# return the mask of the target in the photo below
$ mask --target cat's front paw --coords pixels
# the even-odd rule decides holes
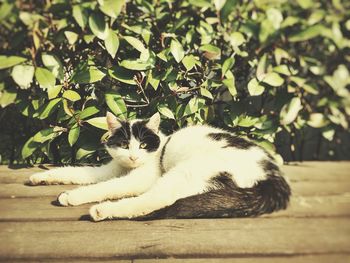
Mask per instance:
[[[93,221],[98,222],[96,221],[101,221],[106,219],[111,218],[110,207],[109,209],[110,204],[111,203],[107,201],[100,204],[95,205],[90,208],[89,214]]]
[[[41,172],[31,175],[26,183],[28,185],[34,186],[37,185],[44,185],[51,184],[53,183],[50,177],[50,175],[49,171],[44,171],[46,172]]]
[[[59,194],[57,198],[57,202],[62,206],[76,206],[85,203],[79,195],[74,193],[74,189],[73,191],[66,191]]]

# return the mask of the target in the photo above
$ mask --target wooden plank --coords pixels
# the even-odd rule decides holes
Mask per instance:
[[[87,214],[91,203],[76,207],[63,207],[55,206],[51,203],[57,198],[53,197],[43,197],[41,198],[22,198],[0,199],[0,204],[1,210],[0,217],[0,221],[8,221],[12,220],[19,221],[35,220],[39,221],[48,220],[78,220],[83,215]],[[264,217],[293,217],[297,218],[304,217],[320,217],[324,216],[329,217],[350,217],[350,194],[341,194],[339,195],[313,196],[302,196],[294,195],[291,200],[290,205],[287,210],[280,211],[272,214],[264,215]]]
[[[324,254],[320,255],[309,255],[280,257],[276,256],[270,257],[266,256],[246,257],[224,258],[168,258],[164,259],[156,258],[147,259],[125,260],[112,259],[100,258],[78,259],[69,258],[69,262],[79,263],[98,262],[111,263],[109,262],[126,263],[193,263],[257,263],[255,262],[264,263],[328,263],[330,262],[335,263],[339,263],[350,262],[350,256],[346,254],[341,254],[331,255]],[[32,263],[45,262],[66,263],[67,259],[46,259],[37,259],[33,260],[29,259],[11,259],[11,263],[16,263],[21,262]]]
[[[10,183],[6,184],[0,184],[0,198],[27,197],[41,197],[45,196],[54,198],[61,192],[79,187],[80,186],[74,185],[61,185],[39,186],[29,186],[21,184],[15,183]],[[337,181],[329,182],[325,183],[320,181],[305,181],[291,182],[291,186],[293,195],[310,196],[316,196],[333,195],[346,193],[350,193],[350,180],[348,181]]]
[[[89,208],[92,205],[90,204],[74,207],[59,207],[51,203],[57,199],[55,198],[45,197],[43,198],[22,198],[4,199],[0,199],[0,204],[1,210],[0,217],[0,221],[26,221],[31,220],[35,221],[56,220],[72,220],[77,221],[83,215],[88,214]]]
[[[290,165],[285,165],[281,167],[285,175],[292,181],[322,181],[320,182],[349,181],[350,179],[350,161],[343,161],[341,162],[312,162],[292,163],[288,164]]]
[[[29,186],[22,184],[12,183],[8,183],[10,184],[0,184],[0,198],[11,198],[38,197],[51,197],[53,198],[58,196],[58,194],[64,191],[72,189],[79,187],[80,186],[74,185],[55,185],[45,186],[47,185],[41,186]]]
[[[348,218],[316,219],[300,219],[284,218],[274,219],[261,218],[257,219],[186,220],[163,220],[147,222],[115,221],[95,223],[85,222],[41,222],[13,223],[15,222],[0,223],[1,234],[0,259],[23,258],[30,259],[41,258],[80,259],[89,258],[117,258],[121,259],[154,258],[158,257],[163,258],[171,257],[182,258],[230,257],[269,256],[281,256],[311,254],[350,254],[350,226]]]
[[[45,170],[38,167],[27,168],[15,169],[11,169],[6,166],[1,165],[0,168],[0,183],[2,184],[15,183],[24,184],[24,182],[28,179],[31,174],[42,171],[46,171]]]
[[[350,176],[348,181],[329,181],[325,182],[321,181],[291,181],[290,184],[292,190],[292,194],[294,195],[307,196],[314,196],[333,195],[350,193]]]
[[[314,162],[292,163],[288,165],[283,165],[281,168],[284,173],[290,180],[294,182],[301,181],[308,181],[331,182],[338,181],[336,182],[346,181],[350,180],[350,161],[345,161],[343,162]],[[0,183],[4,184],[13,183],[18,183],[23,184],[28,177],[32,174],[36,172],[43,171],[46,169],[51,169],[55,166],[50,165],[47,165],[38,167],[17,169],[11,169],[5,166],[0,166]]]
[[[278,257],[263,257],[261,256],[245,258],[247,257],[227,258],[219,258],[191,259],[185,258],[177,259],[173,258],[163,259],[146,259],[134,260],[134,263],[180,263],[184,262],[189,263],[258,263],[256,262],[263,263],[331,263],[329,262],[335,263],[339,263],[350,262],[350,255],[342,254],[344,255],[304,255],[300,256]]]

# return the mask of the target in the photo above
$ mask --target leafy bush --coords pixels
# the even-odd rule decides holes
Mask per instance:
[[[276,135],[286,132],[301,139],[310,127],[318,129],[326,140],[332,141],[337,131],[347,130],[349,125],[350,103],[348,86],[350,82],[349,71],[350,26],[349,13],[350,2],[337,0],[330,1],[240,0],[185,0],[179,1],[157,0],[129,0],[68,1],[63,0],[41,1],[16,1],[4,0],[0,9],[1,54],[0,59],[1,125],[4,129],[0,145],[3,163],[24,160],[38,162],[53,160],[57,162],[73,162],[77,160],[102,161],[105,157],[101,143],[106,137],[105,111],[109,110],[121,118],[145,118],[159,110],[163,118],[162,128],[167,133],[180,127],[195,123],[213,123],[254,139],[270,151],[274,150]],[[23,137],[27,140],[23,147]]]

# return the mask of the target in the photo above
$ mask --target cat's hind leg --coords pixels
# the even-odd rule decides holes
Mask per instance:
[[[91,184],[107,180],[113,177],[120,176],[121,168],[117,164],[112,161],[109,164],[98,167],[70,167],[70,166],[51,169],[43,172],[39,172],[34,174],[30,176],[27,182],[28,185],[34,185],[67,184],[75,184],[82,185]]]

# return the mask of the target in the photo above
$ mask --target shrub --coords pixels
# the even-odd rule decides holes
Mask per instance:
[[[350,110],[349,89],[349,60],[350,36],[349,2],[300,0],[294,1],[277,0],[273,1],[255,0],[187,0],[179,1],[157,0],[130,0],[67,1],[63,0],[41,1],[16,1],[4,0],[0,9],[1,54],[0,59],[0,103],[2,108],[1,125],[7,131],[1,140],[2,163],[25,160],[32,162],[54,161],[73,162],[77,160],[98,162],[106,158],[100,141],[106,139],[105,111],[109,110],[122,119],[145,118],[159,110],[163,118],[162,129],[167,133],[183,126],[196,123],[210,123],[231,129],[237,133],[254,139],[269,151],[273,151],[276,135],[286,132],[301,139],[310,127],[318,129],[325,139],[332,141],[337,131],[348,130]],[[23,137],[27,140],[23,146]]]

